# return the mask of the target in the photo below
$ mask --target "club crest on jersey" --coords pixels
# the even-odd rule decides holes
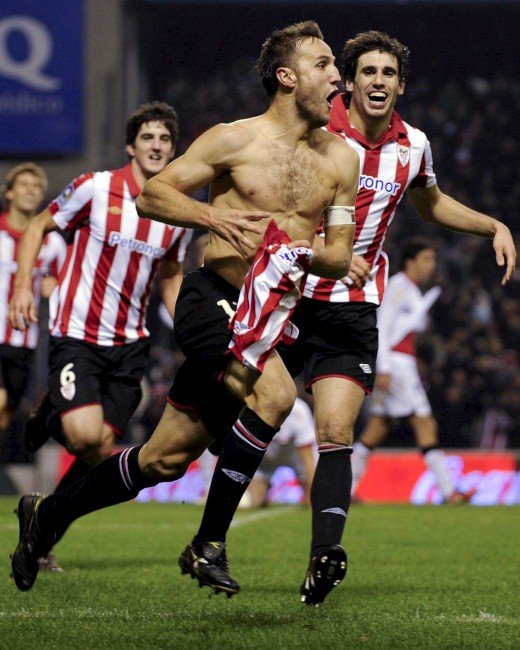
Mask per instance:
[[[71,401],[74,397],[76,393],[76,387],[75,383],[68,383],[70,384],[63,385],[60,387],[60,391],[62,395],[66,400]]]
[[[397,154],[400,162],[403,167],[406,167],[409,162],[410,156],[410,148],[401,145],[397,145]]]

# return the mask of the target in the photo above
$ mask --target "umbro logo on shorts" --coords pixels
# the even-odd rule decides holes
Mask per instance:
[[[230,479],[234,481],[242,484],[249,483],[250,481],[249,477],[241,473],[231,470],[226,469],[222,469],[223,473],[225,473]]]
[[[370,365],[369,364],[361,363],[359,366],[365,374],[372,374],[372,370]]]

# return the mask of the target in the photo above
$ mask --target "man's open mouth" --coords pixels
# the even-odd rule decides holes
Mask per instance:
[[[368,95],[368,97],[370,101],[375,103],[384,104],[387,98],[387,94],[382,92],[373,92]]]

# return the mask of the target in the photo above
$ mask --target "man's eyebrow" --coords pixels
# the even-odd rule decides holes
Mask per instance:
[[[327,55],[323,54],[316,57],[316,61],[327,60],[325,61],[330,61],[334,62],[335,61],[335,57],[331,55]]]

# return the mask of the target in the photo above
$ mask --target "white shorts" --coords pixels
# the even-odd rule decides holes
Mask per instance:
[[[390,387],[386,393],[375,388],[369,402],[369,414],[384,417],[396,418],[407,417],[412,415],[423,416],[431,416],[431,408],[425,391],[419,376],[416,359],[410,355],[398,352],[393,352],[390,357],[392,369]]]

